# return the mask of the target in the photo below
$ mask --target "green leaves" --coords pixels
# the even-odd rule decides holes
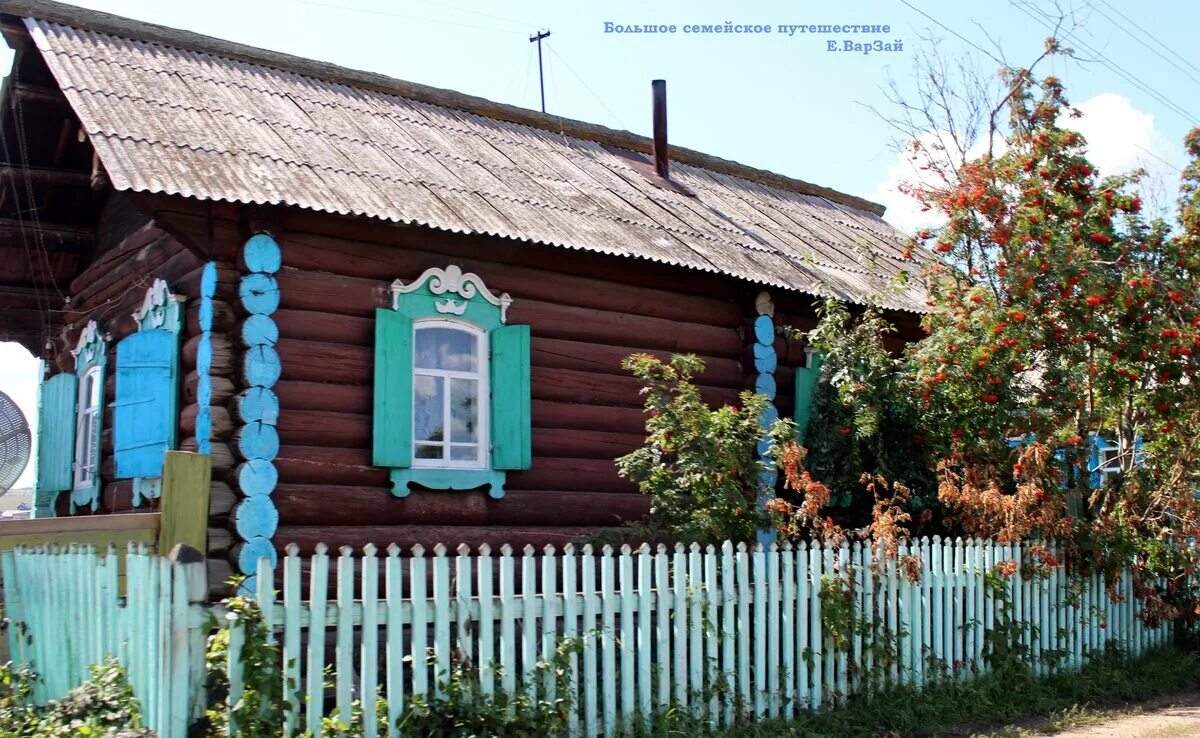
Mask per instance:
[[[153,738],[153,733],[142,725],[140,707],[127,680],[123,668],[112,658],[105,663],[91,666],[89,679],[60,701],[53,701],[44,707],[35,707],[30,699],[32,685],[38,677],[27,668],[14,667],[10,664],[0,665],[0,734],[8,738],[65,738],[79,736],[94,738]]]
[[[704,361],[693,355],[674,355],[668,363],[650,355],[636,354],[626,358],[623,366],[644,382],[647,439],[644,446],[616,460],[619,472],[652,498],[651,516],[643,533],[650,538],[664,538],[685,543],[718,544],[725,540],[748,541],[772,524],[764,509],[756,501],[757,485],[767,466],[758,459],[756,446],[768,433],[775,439],[795,437],[791,421],[779,420],[768,430],[759,422],[770,403],[767,397],[749,392],[741,393],[738,407],[725,406],[713,410],[705,403],[693,378],[704,371]]]

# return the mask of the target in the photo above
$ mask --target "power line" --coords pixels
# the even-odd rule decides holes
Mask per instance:
[[[1181,107],[1153,88],[1142,82],[1122,67],[1114,62],[1098,50],[1084,42],[1069,32],[1063,32],[1064,37],[1075,42],[1091,54],[1103,65],[1177,114],[1184,118],[1190,125],[1194,125],[1199,118]],[[1033,13],[1048,17],[1045,13],[1032,4],[1029,0],[1009,0],[1013,6],[1051,31],[1056,30],[1047,22]]]
[[[1142,151],[1168,167],[1178,172],[1182,173],[1182,169],[1163,158],[1149,149],[1139,144],[1135,144],[1136,147]]]
[[[437,19],[414,16],[387,11],[341,5],[313,0],[293,0],[307,5],[345,11],[361,13],[379,16],[393,17],[407,20],[466,28],[501,33],[523,35],[523,32],[507,29],[475,25]]]
[[[547,47],[551,54],[565,66],[573,77],[575,77],[584,88],[617,123],[622,128],[628,128],[614,112],[605,104],[603,100],[586,82],[556,50],[553,46],[547,44]]]
[[[1156,37],[1123,13],[1118,9],[1105,0],[1099,0],[1106,6],[1157,44],[1197,72],[1200,72],[1200,68],[1195,65],[1169,47],[1161,42]]]
[[[1001,65],[1006,66],[1005,62],[994,54],[971,41],[964,36],[906,0],[900,0],[901,3],[918,13],[948,32],[982,53],[988,56]]]
[[[468,8],[461,7],[438,2],[434,0],[416,0],[419,2],[441,8],[477,15],[518,25],[524,28],[538,25],[531,23]]]
[[[1141,39],[1136,36],[1125,26],[1115,20],[1097,6],[1096,12],[1106,19],[1116,27],[1149,51],[1165,61],[1172,66],[1181,72],[1194,82],[1200,85],[1200,79],[1178,63],[1147,44]]]

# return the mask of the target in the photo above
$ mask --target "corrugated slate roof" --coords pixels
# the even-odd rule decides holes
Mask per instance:
[[[279,204],[637,258],[725,274],[760,284],[919,313],[926,309],[915,262],[902,258],[902,236],[875,214],[828,198],[674,161],[670,178],[695,194],[694,198],[654,184],[636,171],[625,154],[599,142],[398,95],[191,48],[146,41],[28,17],[25,25],[86,131],[115,188],[242,203]]]

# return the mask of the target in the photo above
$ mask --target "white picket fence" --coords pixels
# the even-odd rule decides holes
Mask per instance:
[[[1132,579],[1126,572],[1108,593],[1099,575],[1072,584],[1060,562],[1043,577],[1003,576],[1000,593],[985,581],[1001,562],[1028,562],[1030,545],[932,538],[900,544],[899,558],[916,556],[921,576],[912,582],[898,571],[896,558],[872,563],[872,547],[866,544],[693,547],[547,549],[542,552],[459,548],[455,556],[439,545],[430,556],[418,546],[407,557],[395,546],[381,556],[370,546],[359,556],[346,547],[334,558],[322,550],[309,559],[307,588],[302,573],[304,561],[292,547],[282,561],[282,600],[272,598],[273,573],[264,561],[259,571],[260,602],[269,625],[278,633],[289,680],[304,696],[288,719],[288,730],[308,730],[318,737],[327,707],[345,717],[360,699],[366,736],[376,736],[375,720],[385,718],[391,736],[410,696],[439,697],[455,665],[474,667],[483,693],[523,689],[546,699],[567,698],[572,702],[571,734],[612,736],[633,721],[651,721],[655,712],[672,706],[689,710],[719,726],[742,718],[783,717],[833,704],[856,691],[966,677],[986,671],[987,634],[1001,628],[1011,612],[1032,665],[1040,673],[1076,668],[1115,645],[1134,655],[1171,638],[1170,626],[1148,629],[1137,617]],[[387,716],[375,715],[376,694],[386,696]],[[325,694],[326,666],[332,669],[333,694]],[[240,677],[236,665],[231,676],[235,700]],[[843,593],[837,606],[823,587]],[[337,568],[333,593],[329,592],[330,566]],[[561,680],[543,665],[561,664]],[[846,629],[851,611],[861,627]],[[327,633],[336,644],[327,660]],[[840,622],[822,607],[842,613]]]
[[[671,706],[717,725],[826,707],[855,692],[969,677],[986,671],[989,637],[1014,619],[1031,666],[1041,673],[1076,668],[1114,645],[1135,656],[1172,637],[1170,626],[1149,629],[1138,619],[1132,579],[1126,572],[1108,593],[1100,577],[1069,578],[1061,564],[1034,578],[995,575],[999,564],[1031,561],[1031,545],[935,539],[901,543],[899,559],[915,561],[919,579],[902,577],[895,558],[872,562],[872,547],[863,544],[701,548],[524,550],[435,551],[389,549],[300,557],[292,546],[276,571],[260,561],[258,603],[278,645],[294,705],[286,717],[286,735],[323,735],[322,717],[351,715],[354,701],[361,702],[364,736],[398,735],[397,723],[413,696],[438,697],[455,667],[465,670],[484,693],[515,692],[570,701],[570,734],[608,737]],[[203,643],[215,618],[226,623],[223,605],[203,604],[204,562],[196,552],[171,561],[134,546],[123,558],[77,545],[0,553],[11,654],[40,673],[37,700],[58,698],[85,679],[88,665],[112,654],[125,665],[149,724],[165,738],[184,738],[189,722],[203,712]],[[239,657],[245,632],[230,629],[230,705],[238,701],[245,681]],[[386,698],[386,715],[376,715],[376,695]]]

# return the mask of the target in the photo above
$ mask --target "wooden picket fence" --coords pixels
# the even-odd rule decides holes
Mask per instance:
[[[503,692],[570,701],[570,734],[612,736],[669,708],[689,711],[715,725],[829,707],[851,693],[970,677],[988,670],[989,634],[1016,627],[1031,664],[1040,673],[1076,668],[1114,646],[1135,655],[1171,638],[1170,626],[1147,628],[1138,617],[1132,579],[1126,572],[1108,591],[1100,577],[1068,578],[1054,546],[934,539],[901,543],[899,558],[874,561],[872,548],[865,544],[696,547],[613,549],[479,550],[342,550],[332,558],[323,548],[307,559],[290,547],[276,570],[260,561],[257,596],[266,622],[280,646],[286,684],[298,698],[286,716],[285,735],[322,735],[322,717],[350,715],[359,701],[365,736],[398,735],[397,722],[415,694],[427,700],[443,695],[454,671],[467,673],[484,694]],[[130,575],[124,601],[114,589],[110,560],[87,551],[22,550],[3,555],[6,607],[32,639],[22,653],[46,679],[40,698],[58,696],[81,680],[83,665],[111,652],[126,664],[151,726],[170,738],[178,736],[202,703],[198,641],[224,612],[218,605],[199,605],[191,598],[189,564],[163,561],[142,548],[126,554]],[[236,625],[230,635],[229,704],[236,704],[244,681],[238,652],[246,637]],[[1007,561],[1039,565],[1039,576],[1001,575]],[[63,605],[71,601],[93,603],[97,619]]]
[[[113,656],[124,666],[146,723],[161,736],[185,738],[189,723],[203,713],[203,694],[196,688],[203,684],[208,612],[203,600],[207,590],[205,562],[200,552],[180,545],[167,557],[158,556],[149,543],[133,542],[122,557],[115,545],[102,550],[87,544],[24,546],[0,554],[8,645],[13,663],[29,665],[39,677],[33,684],[33,699],[39,704],[61,698],[88,678],[91,667]]]

